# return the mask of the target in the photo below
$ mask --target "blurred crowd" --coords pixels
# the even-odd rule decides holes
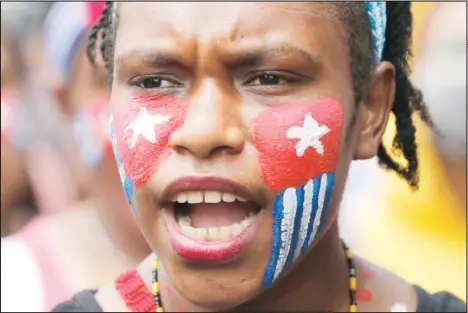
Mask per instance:
[[[136,225],[123,191],[108,132],[108,94],[104,67],[99,59],[94,67],[87,61],[87,38],[105,5],[99,2],[1,2],[1,257],[2,311],[45,311],[82,289],[100,285],[141,261],[150,251]],[[408,191],[404,182],[379,168],[376,160],[354,162],[344,199],[340,221],[343,235],[357,253],[399,274],[411,282],[433,291],[447,290],[466,300],[466,3],[414,3],[413,8],[415,34],[413,68],[413,81],[423,92],[434,123],[433,128],[421,124],[417,134],[421,159],[421,183],[419,191]],[[25,282],[30,290],[29,301],[23,301]],[[386,131],[386,139],[393,138],[393,128]]]

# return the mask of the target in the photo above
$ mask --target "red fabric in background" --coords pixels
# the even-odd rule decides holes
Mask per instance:
[[[99,20],[101,16],[106,3],[107,2],[85,2],[88,13],[87,18],[88,16],[88,20],[87,22],[89,27],[92,28]]]

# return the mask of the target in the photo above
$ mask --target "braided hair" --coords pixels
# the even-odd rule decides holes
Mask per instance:
[[[383,60],[391,62],[395,68],[395,76],[396,87],[395,98],[392,110],[396,118],[396,127],[397,131],[392,144],[392,152],[397,156],[403,155],[407,161],[407,165],[403,166],[399,164],[390,156],[388,152],[382,144],[379,147],[377,154],[380,164],[386,168],[393,170],[400,176],[407,180],[411,187],[416,188],[419,182],[419,168],[417,150],[417,146],[415,142],[415,127],[413,123],[412,116],[412,112],[419,112],[423,121],[432,126],[432,122],[422,95],[421,91],[414,87],[409,79],[410,68],[408,62],[411,56],[412,25],[411,2],[387,2],[387,29],[385,34],[387,43],[383,53]]]
[[[415,134],[416,130],[412,118],[413,113],[418,113],[423,121],[432,127],[432,122],[428,113],[422,94],[409,80],[412,37],[412,22],[411,3],[400,1],[386,1],[387,23],[385,38],[385,46],[381,60],[391,62],[395,68],[395,79],[396,85],[395,98],[392,109],[396,122],[396,133],[390,151],[381,143],[377,153],[380,166],[393,171],[408,182],[410,187],[417,189],[419,182],[419,167]],[[373,55],[369,21],[364,3],[354,2],[341,2],[336,4],[341,11],[340,15],[348,30],[348,38],[350,50],[350,63],[353,79],[353,86],[355,97],[355,103],[359,103],[370,80],[373,67]],[[115,2],[107,1],[100,21],[95,25],[89,37],[87,53],[90,60],[94,65],[96,46],[99,36],[103,39],[100,48],[104,60],[109,81],[112,82],[113,72],[113,49],[115,38]],[[398,160],[402,155],[405,160],[404,165]]]

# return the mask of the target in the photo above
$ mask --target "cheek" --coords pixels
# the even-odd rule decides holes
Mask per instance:
[[[319,99],[313,102],[282,104],[260,114],[254,121],[255,144],[259,153],[259,157],[263,178],[272,190],[278,193],[273,209],[273,236],[271,257],[264,275],[263,288],[267,288],[289,264],[305,253],[325,221],[334,183],[336,165],[339,153],[342,132],[343,116],[342,107],[335,99]]]
[[[342,132],[343,116],[342,106],[335,99],[321,98],[311,102],[281,104],[259,114],[253,122],[255,141],[264,180],[274,192],[278,192],[289,187],[299,186],[320,174],[334,171],[338,157]]]
[[[172,151],[168,144],[171,134],[183,124],[188,106],[187,101],[172,96],[157,94],[134,99],[128,106],[123,106],[115,110],[111,118],[111,129],[115,154],[121,177],[127,196],[130,200],[135,187],[139,187],[150,179],[164,160],[171,155]]]

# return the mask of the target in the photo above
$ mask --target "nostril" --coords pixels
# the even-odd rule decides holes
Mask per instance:
[[[221,146],[213,149],[210,154],[212,155],[221,154],[234,154],[236,153],[236,149],[230,146]]]
[[[191,154],[192,152],[187,148],[183,146],[177,145],[179,146],[172,146],[172,149],[177,153],[182,155]]]

